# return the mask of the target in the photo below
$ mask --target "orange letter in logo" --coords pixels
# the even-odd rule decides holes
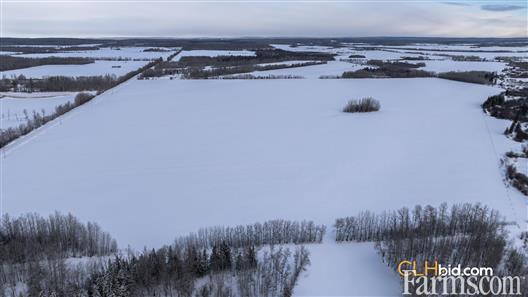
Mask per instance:
[[[399,274],[403,276],[405,275],[404,271],[402,270],[402,266],[405,265],[410,265],[413,263],[405,260],[400,262],[397,268]],[[409,270],[404,270],[407,271]]]
[[[438,262],[436,261],[434,262],[434,266],[428,266],[428,261],[425,261],[424,269],[424,273],[425,275],[429,275],[428,271],[433,271],[434,273],[432,274],[433,276],[438,275]]]

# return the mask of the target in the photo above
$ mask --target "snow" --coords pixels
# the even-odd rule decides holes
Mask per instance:
[[[134,59],[151,60],[161,58],[159,57],[165,58],[174,53],[177,49],[173,49],[173,51],[161,52],[145,52],[143,51],[149,47],[122,47],[118,48],[101,48],[97,50],[75,51],[71,51],[56,53],[40,53],[26,54],[16,55],[19,57],[30,57],[34,58],[55,56],[56,57],[84,57],[101,59],[106,58],[115,58]]]
[[[261,63],[257,65],[262,66],[279,65],[286,65],[301,64],[311,62],[321,62],[319,61],[301,60],[290,60],[288,61],[275,62],[267,63]]]
[[[303,45],[297,46],[293,46],[286,44],[271,44],[269,45],[275,48],[288,51],[303,52],[335,52],[341,49],[343,48],[336,48],[324,46],[309,46]]]
[[[254,51],[242,50],[233,51],[223,50],[187,50],[179,53],[174,59],[176,61],[185,56],[206,56],[210,57],[223,56],[255,56],[255,52]]]
[[[263,76],[266,75],[294,75],[301,76],[305,78],[313,79],[317,79],[321,76],[325,76],[332,75],[337,76],[341,74],[346,71],[352,71],[364,68],[364,65],[359,65],[341,61],[328,61],[326,64],[289,68],[278,69],[262,71],[255,71],[250,74]]]
[[[154,247],[169,243],[177,236],[208,226],[246,224],[275,218],[308,219],[331,226],[336,217],[352,215],[365,209],[378,211],[422,204],[438,205],[442,202],[481,202],[520,222],[526,218],[519,210],[526,209],[523,196],[504,187],[499,161],[501,146],[494,143],[508,141],[503,135],[504,123],[492,121],[482,113],[480,106],[484,98],[499,92],[498,88],[431,78],[418,79],[302,80],[134,80],[109,91],[40,130],[12,144],[3,151],[3,210],[14,215],[31,211],[44,215],[55,211],[72,212],[83,220],[96,221],[117,238],[121,246]],[[381,100],[381,111],[368,114],[344,114],[340,110],[349,99],[371,96]]]
[[[19,52],[5,51],[0,51],[0,56],[5,55],[13,55],[18,53]]]
[[[1,73],[7,77],[23,75],[29,78],[42,78],[48,76],[70,76],[74,77],[81,76],[94,76],[110,74],[111,75],[122,76],[129,72],[134,71],[143,66],[148,62],[146,61],[115,61],[97,60],[93,63],[80,65],[45,65],[27,68],[5,71]],[[115,68],[115,66],[120,66],[119,68]]]
[[[311,263],[306,272],[302,273],[294,290],[294,296],[401,296],[399,277],[396,273],[391,272],[382,262],[374,247],[374,243],[339,243],[326,241],[322,244],[311,244],[304,246],[309,250]]]
[[[318,46],[302,46],[292,47],[288,45],[280,44],[271,44],[276,48],[284,50],[293,51],[305,51],[333,53],[337,55],[335,60],[344,59],[353,54],[364,55],[368,59],[391,60],[395,59],[399,59],[406,56],[417,57],[421,55],[417,54],[400,52],[392,50],[363,50],[352,47],[335,47],[337,48]]]
[[[33,112],[42,113],[43,110],[48,115],[54,112],[56,106],[63,104],[74,99],[77,92],[50,92],[28,93],[16,93],[11,92],[7,93],[1,93],[0,96],[5,96],[0,98],[0,125],[1,129],[5,129],[9,127],[15,127],[26,122],[26,118],[23,111],[26,110],[28,115],[32,116]]]
[[[460,71],[484,71],[495,72],[499,73],[506,67],[506,63],[496,62],[488,62],[466,61],[440,60],[426,60],[422,61],[406,61],[414,64],[423,62],[427,65],[425,67],[421,67],[418,69],[423,70],[437,72]]]
[[[413,44],[411,45],[403,45],[399,46],[395,45],[387,46],[380,46],[378,47],[393,49],[398,48],[402,49],[425,50],[452,50],[472,52],[486,51],[509,52],[524,52],[528,51],[528,47],[524,46],[506,46],[508,47],[500,46],[480,46],[473,44],[449,44],[451,45],[443,44]]]
[[[477,56],[484,59],[492,60],[498,57],[527,57],[528,53],[516,52],[481,52],[469,51],[465,52],[455,51],[440,51],[442,52],[434,51],[422,51],[420,50],[416,53],[422,52],[426,53],[430,55],[442,55],[465,56]],[[416,52],[413,50],[407,50],[410,52]],[[409,53],[404,55],[410,55]]]
[[[313,51],[339,54],[342,59],[345,55],[356,54],[365,55],[367,59],[392,60],[400,59],[405,56],[410,57],[416,57],[426,55],[432,59],[439,59],[443,60],[448,58],[440,55],[458,55],[478,56],[487,59],[492,60],[496,57],[501,56],[510,56],[528,57],[528,47],[475,47],[472,45],[416,45],[392,46],[385,46],[365,45],[368,47],[378,47],[380,50],[368,50],[362,49],[363,45],[358,47],[357,44],[346,44],[348,47],[336,47],[336,48],[320,46],[300,46],[294,47],[284,44],[271,44],[276,48],[291,51]],[[499,52],[478,52],[480,51],[501,51]],[[434,49],[440,49],[443,51],[434,51]]]
[[[396,52],[380,50],[373,50],[359,51],[355,50],[352,54],[356,54],[363,55],[368,59],[377,60],[397,60],[402,58],[403,57],[417,57],[422,56],[424,55],[408,53],[400,52]]]

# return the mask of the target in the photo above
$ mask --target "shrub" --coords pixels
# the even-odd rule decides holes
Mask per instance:
[[[506,167],[506,176],[509,181],[510,181],[511,185],[517,189],[522,193],[527,196],[528,196],[528,176],[522,173],[518,172],[515,166],[509,163]]]
[[[82,92],[77,94],[74,100],[76,106],[79,106],[91,100],[94,96],[88,93],[87,93]]]
[[[496,95],[488,97],[486,101],[482,104],[482,107],[485,111],[486,109],[494,107],[498,105],[503,105],[505,102],[505,98],[503,94],[498,94],[500,95]]]
[[[348,102],[348,103],[343,110],[343,112],[351,113],[360,112],[368,112],[379,111],[379,110],[381,106],[379,101],[371,97],[367,97],[359,100],[352,100]]]

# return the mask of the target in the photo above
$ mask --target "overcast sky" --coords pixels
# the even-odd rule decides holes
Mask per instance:
[[[334,0],[282,1],[278,0],[264,1],[221,1],[165,0],[161,1],[115,0],[31,0],[2,0],[1,31],[3,37],[208,37],[272,36],[283,37],[291,36],[322,37],[393,36],[442,36],[465,37],[527,37],[527,14],[526,1],[437,1],[433,0],[381,1],[350,1]]]

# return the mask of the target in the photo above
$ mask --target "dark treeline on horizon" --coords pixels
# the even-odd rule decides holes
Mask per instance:
[[[431,43],[454,44],[471,43],[475,44],[492,46],[524,46],[528,45],[528,38],[522,37],[503,38],[461,37],[330,37],[266,37],[260,38],[256,37],[244,38],[147,38],[127,38],[123,39],[111,38],[59,38],[55,37],[31,38],[18,38],[8,37],[0,38],[0,44],[5,45],[69,45],[100,44],[103,46],[136,46],[169,47],[182,47],[187,50],[194,49],[231,49],[254,48],[270,48],[269,44],[277,43],[288,44],[292,44],[299,43],[307,45],[336,45],[342,42],[347,42],[386,45],[405,45],[415,43]]]

